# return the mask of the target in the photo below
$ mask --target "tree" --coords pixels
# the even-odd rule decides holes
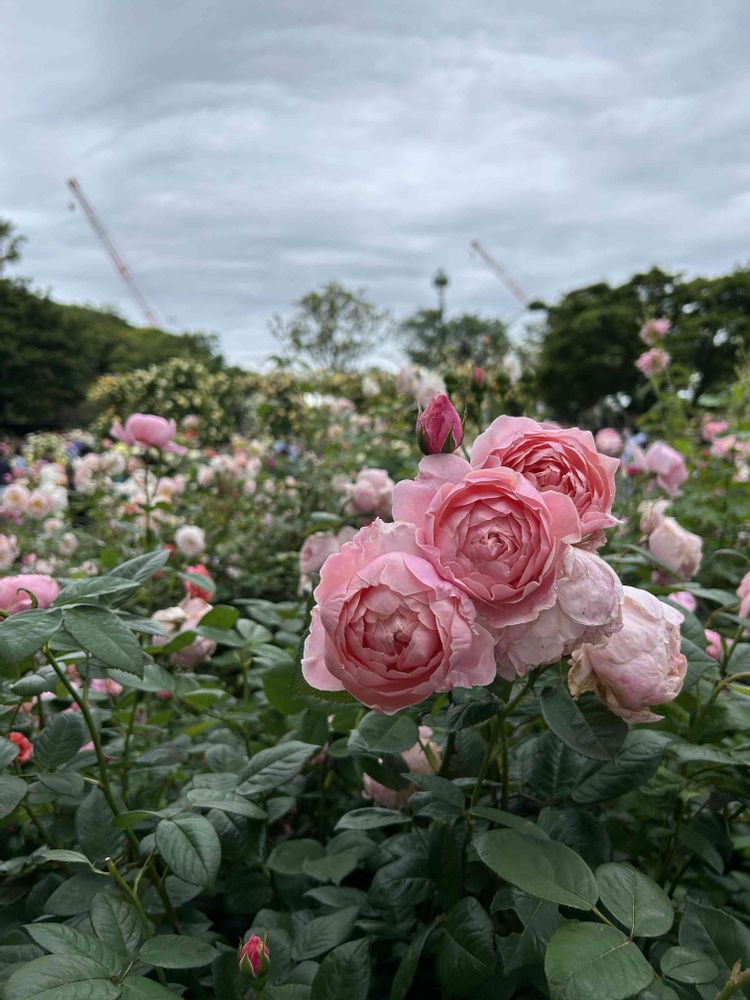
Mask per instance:
[[[380,310],[366,298],[365,290],[350,291],[337,282],[331,281],[321,287],[319,291],[311,291],[296,302],[297,313],[289,322],[276,315],[268,326],[287,354],[295,361],[305,357],[315,366],[340,371],[349,370],[383,339],[386,332],[387,313]]]
[[[21,246],[26,241],[26,237],[17,233],[14,224],[8,220],[0,219],[0,275],[8,264],[19,261],[21,257]]]
[[[476,314],[467,313],[445,320],[442,308],[419,310],[401,323],[400,331],[405,343],[405,351],[411,362],[430,368],[441,369],[462,362],[469,362],[483,367],[500,364],[509,347],[506,327],[500,320],[484,318]]]

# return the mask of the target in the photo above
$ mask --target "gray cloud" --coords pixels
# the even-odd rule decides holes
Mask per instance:
[[[77,175],[149,297],[173,327],[218,331],[228,356],[242,363],[257,361],[273,349],[265,321],[311,287],[332,277],[368,289],[373,299],[401,315],[432,300],[429,277],[439,265],[450,273],[449,307],[510,316],[516,308],[501,283],[468,252],[468,240],[478,236],[531,294],[550,298],[582,281],[620,278],[651,264],[715,273],[746,260],[750,202],[749,83],[750,10],[744,0],[607,3],[534,0],[524,8],[494,0],[464,0],[463,4],[302,0],[296,2],[97,0],[5,0],[0,52],[6,83],[0,115],[0,214],[11,216],[30,237],[23,270],[60,299],[111,303],[136,322],[139,316],[80,214],[69,212],[64,179]]]

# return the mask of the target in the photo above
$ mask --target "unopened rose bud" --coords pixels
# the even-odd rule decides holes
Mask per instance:
[[[265,938],[261,938],[254,933],[243,945],[241,941],[238,951],[238,957],[239,969],[242,974],[252,981],[251,985],[256,989],[261,989],[265,983],[270,967],[270,955]]]
[[[481,366],[476,366],[474,370],[474,381],[477,387],[481,389],[484,387],[485,381],[485,372]]]
[[[416,429],[419,447],[426,455],[454,452],[462,442],[463,430],[461,419],[447,396],[441,393],[433,396],[427,407],[419,416]]]

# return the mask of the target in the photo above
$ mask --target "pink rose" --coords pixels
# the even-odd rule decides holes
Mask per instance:
[[[186,598],[177,606],[161,610],[153,614],[152,619],[160,623],[168,634],[164,636],[153,636],[153,645],[165,645],[178,634],[195,630],[204,616],[211,610],[211,605],[199,597]],[[210,658],[216,650],[216,642],[197,634],[191,644],[171,654],[170,661],[173,665],[190,669]]]
[[[656,375],[663,373],[669,366],[671,359],[669,353],[659,348],[652,348],[639,356],[635,363],[636,366],[646,378],[652,378]]]
[[[710,442],[720,435],[724,434],[729,428],[729,422],[718,420],[707,420],[703,425],[702,430],[702,434],[705,440]]]
[[[369,707],[391,714],[407,706],[421,702],[433,692],[490,683],[495,675],[492,636],[475,622],[475,608],[458,587],[439,576],[433,565],[424,558],[415,544],[412,525],[386,524],[377,519],[324,563],[315,596],[317,602],[301,665],[306,682],[321,690],[346,690]]]
[[[188,597],[200,598],[205,601],[209,601],[213,595],[215,588],[213,579],[207,567],[201,563],[197,563],[199,564],[187,566],[185,572],[194,576],[203,576],[209,583],[209,588],[203,588],[189,579],[183,581],[185,592]]]
[[[692,579],[699,569],[702,557],[702,539],[697,535],[683,528],[676,519],[670,516],[661,516],[648,537],[648,549],[653,556],[667,567],[677,576],[687,580]]]
[[[471,450],[471,464],[476,468],[506,466],[520,473],[542,493],[555,492],[568,496],[573,502],[581,520],[583,537],[618,523],[610,513],[616,490],[614,477],[619,465],[618,460],[598,453],[592,434],[577,428],[565,429],[552,424],[540,424],[528,418],[501,416],[476,438]]]
[[[409,801],[417,789],[412,782],[406,788],[399,790],[391,789],[372,778],[369,774],[365,773],[363,777],[363,796],[386,808],[397,809]],[[409,772],[419,774],[432,774],[432,767],[423,747],[428,744],[439,766],[441,759],[441,748],[436,744],[430,742],[433,732],[429,726],[421,725],[419,729],[419,741],[412,747],[401,754],[408,767]]]
[[[539,666],[552,663],[569,654],[582,643],[597,645],[622,628],[622,612],[623,588],[617,575],[606,562],[595,554],[579,548],[571,548],[568,554],[565,575],[558,580],[556,604],[542,612],[532,624],[511,627],[502,635],[496,651],[499,674],[508,680],[524,675]]]
[[[436,566],[441,575],[472,597],[481,616],[494,628],[533,621],[540,611],[555,604],[555,582],[563,568],[569,542],[580,541],[580,523],[575,506],[566,494],[552,490],[541,494],[525,477],[509,468],[499,466],[475,469],[457,455],[435,455],[422,458],[417,479],[401,481],[394,491],[394,516],[416,526],[416,539],[422,554]]]
[[[720,458],[726,458],[730,457],[732,452],[737,446],[737,439],[736,435],[727,435],[719,437],[715,437],[712,442],[710,450],[711,454]]]
[[[738,587],[737,593],[740,600],[739,616],[747,619],[750,614],[750,571],[742,579]]]
[[[649,706],[663,704],[674,699],[680,693],[687,670],[687,660],[680,650],[680,625],[684,616],[678,611],[646,591],[627,586],[624,590],[623,627],[601,646],[584,645],[572,653],[568,682],[571,693],[576,697],[586,691],[594,691],[608,706],[610,710],[630,723],[657,721],[663,717],[653,713]]]
[[[8,739],[17,745],[19,750],[16,760],[21,764],[26,762],[33,756],[33,744],[25,735],[17,731],[10,731],[8,735]]]
[[[705,629],[705,636],[708,643],[706,653],[718,661],[721,661],[724,653],[721,634],[711,629]]]
[[[656,474],[658,485],[667,492],[673,496],[679,493],[679,487],[688,479],[688,472],[683,456],[672,447],[661,441],[656,441],[650,446],[645,455],[646,467],[649,472]]]
[[[669,599],[682,607],[690,613],[695,613],[697,609],[697,600],[692,593],[685,591],[677,591],[669,594]]]
[[[620,433],[614,428],[607,427],[599,430],[595,437],[595,445],[598,451],[606,455],[616,457],[620,455],[623,449],[624,445],[623,439]]]
[[[13,613],[27,610],[33,608],[33,603],[27,591],[33,593],[39,608],[46,609],[51,605],[60,592],[60,585],[48,575],[36,574],[21,574],[0,579],[0,607]]]
[[[124,426],[117,420],[113,425],[110,432],[112,436],[129,445],[145,448],[150,447],[179,454],[185,454],[187,449],[173,442],[177,429],[175,419],[170,420],[153,414],[134,413],[127,418]]]
[[[303,544],[299,557],[300,571],[301,575],[308,576],[319,571],[328,557],[339,551],[343,544],[351,540],[358,532],[350,526],[343,526],[338,533],[328,532],[316,532],[308,536]]]
[[[658,319],[650,319],[643,324],[640,331],[640,339],[650,347],[662,340],[671,331],[671,321],[665,317]]]
[[[346,488],[349,496],[349,502],[347,509],[349,513],[374,514],[383,517],[391,516],[392,496],[394,482],[384,469],[366,468],[359,471],[355,482],[347,484]]]
[[[463,426],[459,415],[447,395],[441,393],[433,396],[425,410],[418,417],[416,428],[419,447],[425,455],[454,452],[461,443],[463,436]]]

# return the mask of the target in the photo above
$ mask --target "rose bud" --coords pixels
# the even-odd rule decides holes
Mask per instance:
[[[241,942],[238,951],[239,970],[245,976],[253,981],[252,985],[257,989],[262,989],[270,968],[270,955],[265,938],[261,939],[258,935],[254,934],[244,944]]]
[[[418,444],[423,453],[427,455],[455,452],[464,437],[461,419],[447,396],[441,393],[433,396],[425,410],[420,413],[416,427]]]

